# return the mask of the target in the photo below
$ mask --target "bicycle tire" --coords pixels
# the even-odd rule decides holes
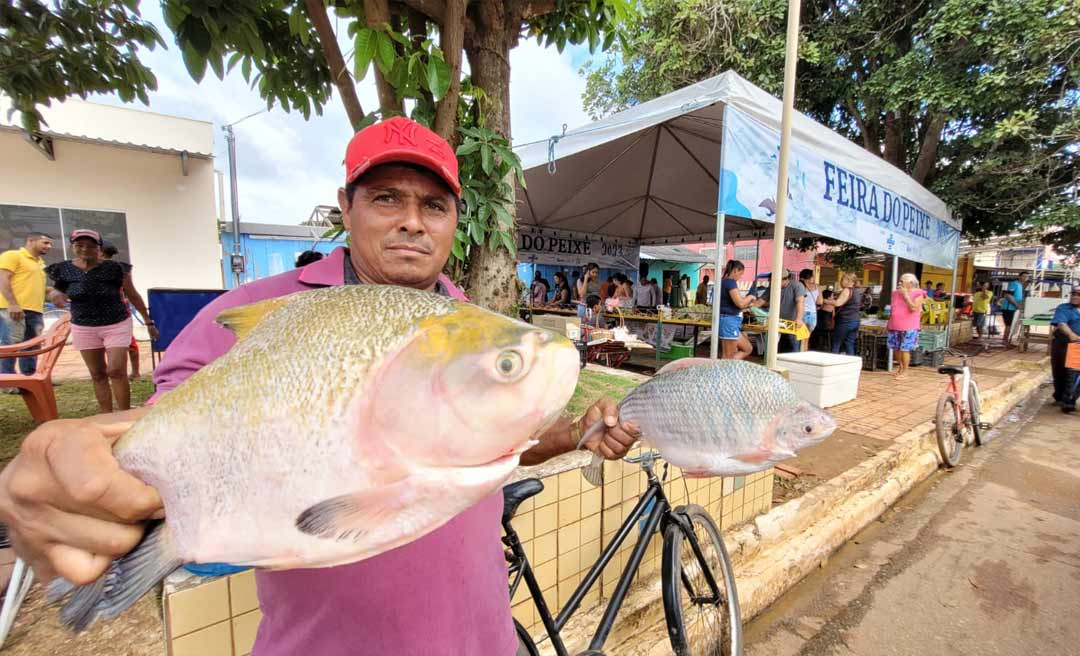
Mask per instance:
[[[708,587],[704,577],[700,576],[700,566],[679,522],[671,521],[665,527],[662,564],[662,594],[669,637],[675,656],[742,656],[742,629],[734,573],[719,530],[710,515],[700,506],[688,505],[677,508],[672,512],[683,515],[693,528],[704,556],[709,563],[714,579],[720,588],[721,598],[717,604],[696,603],[688,597],[683,580],[684,572],[689,580],[695,576],[685,565],[694,565],[699,574],[701,590]],[[683,606],[695,612],[693,618],[689,618]],[[690,628],[698,631],[688,630],[687,618],[694,622]]]
[[[984,444],[982,430],[980,426],[981,418],[981,400],[977,384],[973,379],[970,384],[968,404],[969,408],[969,414],[976,447]]]
[[[518,620],[514,619],[515,631],[519,640],[519,648],[516,656],[540,656],[539,650],[528,631]]]
[[[947,468],[951,468],[958,464],[964,439],[957,439],[958,431],[962,430],[957,415],[956,400],[952,394],[946,393],[939,397],[936,413],[936,433],[939,450],[944,464]],[[948,418],[952,421],[952,428],[946,428]]]

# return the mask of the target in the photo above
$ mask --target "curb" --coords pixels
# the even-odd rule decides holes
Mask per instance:
[[[933,420],[928,420],[897,438],[893,444],[866,461],[762,515],[723,536],[734,566],[743,623],[755,617],[814,569],[822,565],[832,553],[886,511],[897,500],[940,468]],[[608,654],[639,653],[642,632],[663,626],[664,618],[658,574],[640,581],[627,597],[605,648]],[[989,423],[996,423],[1036,392],[1048,376],[1045,368],[1021,370],[982,395],[983,413]],[[600,607],[579,612],[563,630],[563,637],[570,654],[585,649],[592,635]],[[551,653],[549,642],[542,652]]]

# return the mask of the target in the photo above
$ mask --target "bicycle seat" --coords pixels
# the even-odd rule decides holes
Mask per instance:
[[[963,371],[961,368],[952,366],[943,366],[938,368],[938,373],[950,375],[962,375]]]
[[[510,521],[514,516],[519,505],[527,499],[541,492],[544,488],[544,484],[538,479],[525,479],[508,485],[503,487],[504,505],[501,522],[506,523]]]

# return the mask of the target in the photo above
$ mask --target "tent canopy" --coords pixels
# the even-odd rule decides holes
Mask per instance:
[[[523,225],[627,238],[646,245],[715,242],[724,108],[727,104],[765,126],[779,131],[782,103],[730,70],[717,76],[631,108],[546,141],[515,147],[524,167],[527,189],[519,189],[518,221]],[[906,197],[959,230],[945,203],[897,168],[808,117],[797,113],[793,121],[793,137],[807,147],[829,153],[832,161],[843,168]],[[773,230],[769,223],[727,215],[725,241],[769,237]],[[813,236],[788,227],[787,238]],[[550,174],[549,163],[556,169]]]

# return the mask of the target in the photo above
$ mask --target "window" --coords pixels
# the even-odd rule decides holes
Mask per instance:
[[[734,259],[741,261],[753,261],[757,260],[757,246],[755,245],[742,246],[736,245],[734,248]]]
[[[116,246],[118,250],[117,260],[131,262],[126,227],[126,215],[121,212],[0,204],[0,251],[20,248],[24,244],[26,234],[30,232],[42,232],[54,237],[54,248],[44,257],[47,263],[59,262],[72,256],[66,236],[74,229],[90,229],[98,231],[104,240]]]

